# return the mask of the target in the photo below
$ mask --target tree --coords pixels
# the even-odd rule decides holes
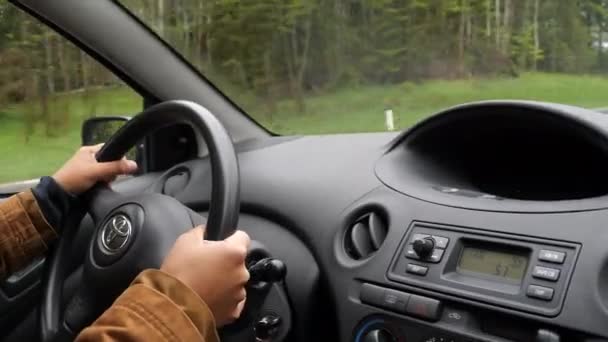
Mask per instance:
[[[261,109],[271,117],[283,109],[277,102],[289,98],[295,112],[302,113],[309,111],[306,98],[319,90],[328,91],[341,87],[374,86],[439,78],[514,77],[524,71],[557,72],[607,72],[605,34],[608,23],[608,0],[547,1],[533,0],[270,0],[263,1],[213,0],[121,0],[122,3],[172,45],[219,88],[229,93],[237,103],[252,106],[262,102]],[[65,120],[64,109],[50,108],[44,102],[63,92],[84,91],[91,114],[96,112],[95,89],[117,85],[117,78],[57,34],[38,24],[5,1],[0,0],[0,67],[0,103],[37,102],[48,133]],[[15,64],[18,55],[23,61]]]

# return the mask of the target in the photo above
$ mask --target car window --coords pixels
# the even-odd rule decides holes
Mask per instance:
[[[113,115],[135,115],[143,106],[141,97],[102,66],[64,38],[5,1],[0,1],[0,183],[32,179],[51,174],[81,145],[80,131],[83,120],[92,116]]]
[[[277,134],[304,134],[381,131],[405,128],[441,109],[465,102],[492,99],[524,99],[566,103],[592,108],[607,108],[608,74],[608,2],[593,0],[558,0],[554,1],[522,0],[258,0],[237,1],[170,0],[120,0],[123,4],[178,51],[209,80],[257,121]]]

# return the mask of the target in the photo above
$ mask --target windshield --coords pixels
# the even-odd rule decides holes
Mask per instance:
[[[192,0],[123,0],[124,4],[185,57],[208,79],[247,113],[269,130],[281,134],[304,134],[381,131],[404,128],[441,109],[465,102],[490,99],[522,99],[558,102],[592,108],[608,107],[608,55],[608,35],[602,32],[608,23],[608,3],[602,0],[559,1],[527,0],[307,0],[212,1]]]

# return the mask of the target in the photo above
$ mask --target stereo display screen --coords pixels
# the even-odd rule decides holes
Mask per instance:
[[[465,246],[462,250],[458,264],[458,271],[466,273],[476,273],[521,282],[525,275],[528,262],[528,258],[524,255],[488,249]]]

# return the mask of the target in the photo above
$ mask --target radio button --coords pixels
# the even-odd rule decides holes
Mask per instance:
[[[426,238],[414,240],[413,244],[412,245],[413,249],[418,256],[422,258],[426,258],[428,257],[432,254],[433,250],[435,247],[435,241],[430,237],[426,237]]]
[[[439,263],[443,257],[444,251],[443,249],[434,249],[431,255],[427,258],[424,260],[434,263]]]
[[[432,237],[435,241],[435,247],[440,249],[444,249],[447,248],[449,241],[449,239],[445,237],[437,236],[432,236]]]
[[[405,253],[405,257],[412,259],[419,260],[420,258],[413,248],[413,245],[410,244],[406,246]]]
[[[564,261],[567,253],[549,250],[540,250],[538,258],[539,260],[553,263],[562,264]]]
[[[380,302],[385,288],[380,287],[370,284],[365,283],[361,285],[360,298],[361,302],[374,305],[378,305]]]
[[[411,263],[406,266],[406,272],[409,273],[423,276],[427,274],[428,270],[428,267],[414,264],[411,264]]]
[[[411,295],[407,293],[402,292],[389,289],[385,289],[381,298],[381,302],[377,304],[383,308],[397,312],[404,313],[406,312],[406,307]]]
[[[530,297],[548,301],[552,300],[554,292],[555,291],[551,288],[535,285],[530,285],[527,290],[527,296]]]
[[[453,326],[463,327],[467,326],[471,318],[467,312],[459,310],[445,308],[443,314],[442,321]]]
[[[369,284],[363,284],[361,288],[360,300],[364,303],[380,307],[389,310],[401,313],[406,313],[406,307],[411,295],[403,292],[390,289],[386,289],[381,287]]]
[[[417,234],[413,234],[412,238],[410,239],[410,243],[412,243],[416,240],[419,240],[424,239],[432,236],[428,235],[430,234],[426,234],[416,233]]]
[[[552,281],[557,281],[559,277],[560,273],[560,270],[556,269],[539,266],[535,266],[533,270],[532,276],[535,278],[547,280]]]
[[[407,313],[420,318],[431,321],[436,321],[440,318],[442,309],[442,305],[440,301],[433,299],[415,295],[411,295],[411,296],[407,305],[406,310]]]

